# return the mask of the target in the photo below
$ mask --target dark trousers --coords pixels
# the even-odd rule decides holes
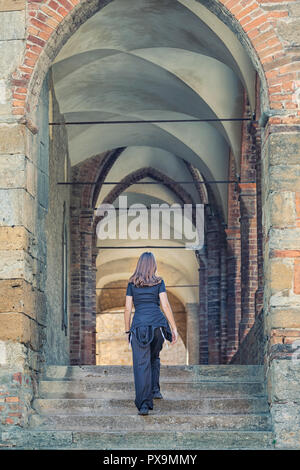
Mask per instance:
[[[164,340],[160,327],[155,328],[152,336],[152,331],[151,327],[138,327],[136,330],[136,334],[132,334],[131,341],[133,360],[133,367],[135,387],[136,396],[135,399],[135,404],[139,411],[144,404],[150,409],[153,409],[153,392],[160,391],[159,379],[160,375],[160,361],[159,354],[162,348]]]

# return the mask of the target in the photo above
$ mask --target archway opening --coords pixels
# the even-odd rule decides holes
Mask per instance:
[[[171,293],[181,301],[187,317],[187,337],[188,363],[215,364],[235,362],[263,361],[261,355],[244,358],[243,345],[261,310],[261,233],[259,189],[259,146],[255,145],[256,129],[250,120],[257,107],[259,88],[256,73],[247,54],[233,33],[207,9],[196,2],[146,2],[115,0],[104,7],[84,23],[62,47],[51,68],[51,89],[56,108],[52,105],[52,123],[59,120],[60,126],[53,126],[53,152],[59,155],[62,141],[66,145],[69,170],[64,176],[65,191],[69,191],[70,251],[70,364],[96,364],[96,340],[97,292],[108,284],[128,279],[130,261],[143,251],[143,246],[151,245]],[[103,203],[112,205],[118,213],[120,196],[125,197],[128,205],[142,204],[148,207],[154,204],[204,205],[203,246],[197,250],[183,250],[183,242],[173,237],[154,241],[150,236],[134,240],[135,252],[130,245],[134,241],[120,237],[99,242],[96,231],[99,220],[97,209]]]
[[[96,365],[132,365],[132,353],[127,340],[124,336],[124,294],[126,290],[126,282],[122,281],[113,281],[108,283],[102,288],[100,288],[100,293],[97,297],[96,339]],[[172,293],[168,291],[168,296],[171,304],[175,320],[178,327],[179,339],[175,346],[171,348],[164,344],[160,357],[162,365],[184,365],[188,363],[188,358],[186,346],[187,338],[186,312],[183,303]],[[132,259],[127,259],[128,264],[132,265]]]

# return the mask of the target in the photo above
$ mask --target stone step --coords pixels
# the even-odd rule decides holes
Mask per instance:
[[[140,416],[134,403],[135,393],[133,371],[132,366],[48,366],[45,375],[39,385],[39,397],[34,400],[33,407],[37,412],[30,417],[30,427],[26,433],[20,433],[12,440],[14,448],[59,449],[227,449],[264,449],[273,447],[273,437],[264,381],[263,366],[253,366],[228,365],[220,366],[162,366],[160,377],[161,389],[164,399],[154,401],[154,409],[146,416]],[[6,441],[10,441],[10,435],[6,433]]]
[[[40,381],[37,396],[39,398],[62,398],[66,399],[71,398],[124,398],[128,397],[134,399],[135,395],[135,385],[133,379],[126,382],[120,380],[114,381],[98,380],[92,381],[88,380],[84,381]],[[236,383],[226,382],[177,382],[175,381],[165,382],[160,381],[160,391],[164,398],[168,399],[175,398],[185,398],[187,399],[207,397],[226,397],[230,398],[237,397],[265,397],[267,393],[265,384],[261,382],[240,382]]]
[[[227,413],[231,414],[254,413],[269,413],[269,408],[266,397],[252,398],[254,397],[242,398],[212,398],[208,397],[199,399],[168,399],[154,400],[154,410],[150,413],[168,413],[173,415],[188,414],[197,414],[201,413],[208,414],[213,413],[222,414]],[[111,398],[107,399],[102,398],[78,399],[49,398],[45,399],[35,399],[33,403],[33,407],[38,413],[45,414],[76,414],[81,415],[93,413],[99,415],[121,415],[119,416],[134,414],[137,412],[133,396],[131,399],[127,397],[126,399]]]
[[[140,449],[147,450],[180,449],[188,449],[197,450],[206,449],[221,450],[248,449],[252,450],[261,449],[274,449],[273,433],[269,431],[239,431],[219,430],[191,431],[126,431],[120,432],[76,431],[22,430],[12,429],[2,433],[1,445],[16,449],[69,449],[136,450]]]
[[[240,382],[264,381],[264,376],[263,366],[250,365],[202,365],[180,366],[171,366],[161,365],[160,377],[162,382],[165,380],[170,381],[218,381]],[[116,380],[116,378],[123,380],[134,376],[132,366],[89,366],[48,366],[45,372],[44,380],[60,380],[95,379],[104,378]]]
[[[122,431],[126,430],[131,431],[172,431],[175,429],[180,429],[180,431],[194,431],[207,429],[250,430],[271,430],[269,414],[252,414],[241,415],[237,414],[217,415],[194,414],[184,415],[169,415],[155,414],[154,410],[146,416],[141,416],[137,414],[126,415],[126,418],[119,415],[106,416],[69,414],[62,415],[58,414],[42,416],[36,415],[31,417],[30,423],[30,427],[54,430],[89,431]]]
[[[73,381],[41,381],[39,385],[39,396],[42,398],[60,398],[124,398],[124,394],[132,398],[135,393],[134,383],[132,381],[124,382],[118,381],[114,382],[98,381],[93,381],[88,380],[84,381],[79,381],[74,384]],[[178,382],[166,382],[161,385],[161,392],[165,398],[171,398],[175,396],[181,395],[186,398],[193,397],[221,397],[260,396],[265,396],[265,390],[262,383],[247,383],[201,382],[197,383],[191,382],[186,383]]]

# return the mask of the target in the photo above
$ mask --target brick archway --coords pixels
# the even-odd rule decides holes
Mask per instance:
[[[72,257],[71,270],[71,282],[73,293],[71,293],[71,308],[70,327],[71,331],[70,342],[70,364],[94,364],[96,355],[96,260],[98,253],[96,231],[96,226],[100,219],[94,212],[93,208],[96,203],[103,182],[108,172],[121,154],[124,149],[121,148],[92,158],[73,170],[74,181],[79,181],[85,179],[96,184],[84,186],[80,190],[74,186],[72,204],[71,223],[73,228],[71,243]],[[160,182],[176,194],[183,204],[189,204],[193,202],[191,196],[176,182],[156,169],[150,167],[146,167],[133,172],[125,177],[118,186],[111,191],[103,202],[112,203],[124,191],[134,183],[146,177],[150,177]]]
[[[126,281],[122,280],[112,281],[105,284],[103,286],[106,290],[101,290],[98,296],[98,303],[97,313],[111,309],[123,307],[124,302],[124,298],[126,291]],[[187,336],[186,313],[184,306],[181,300],[173,293],[168,290],[168,296],[172,309],[180,337],[181,336],[184,346],[187,347]],[[134,261],[137,262],[138,258],[134,256]]]
[[[297,111],[299,107],[295,91],[298,84],[296,72],[297,68],[293,64],[293,54],[285,51],[282,40],[276,32],[274,26],[279,19],[288,15],[288,10],[264,9],[259,1],[253,1],[250,6],[246,0],[221,0],[220,2],[208,1],[206,7],[214,13],[237,34],[251,57],[264,85],[266,102],[264,106],[267,113],[271,110],[278,115],[271,118],[271,123],[275,124],[297,122]],[[28,30],[27,28],[26,50],[23,62],[12,75],[13,114],[20,117],[25,115],[30,121],[30,116],[36,105],[42,83],[53,59],[70,36],[90,17],[113,0],[43,0],[35,1],[27,0]],[[282,116],[280,112],[285,111]]]
[[[234,189],[230,197],[233,211],[229,227],[225,231],[219,214],[206,214],[206,226],[207,242],[206,253],[198,257],[199,267],[200,300],[199,311],[201,319],[201,354],[200,359],[202,363],[227,363],[237,351],[242,338],[241,333],[245,335],[254,323],[253,305],[248,303],[256,293],[257,265],[257,254],[254,248],[257,242],[256,227],[256,211],[253,205],[256,199],[256,190],[261,186],[254,183],[249,185],[240,185]],[[72,269],[74,280],[72,286],[76,292],[81,292],[80,300],[74,294],[73,315],[71,321],[72,338],[71,351],[71,360],[73,364],[94,362],[94,338],[95,280],[97,250],[96,245],[96,226],[99,220],[91,209],[95,205],[104,179],[124,149],[118,149],[103,155],[97,156],[74,168],[74,180],[86,180],[95,182],[94,186],[89,185],[81,187],[79,200],[78,188],[75,189],[78,207],[82,210],[73,224],[77,234],[73,239],[72,248],[76,260]],[[184,204],[193,202],[188,193],[171,179],[154,168],[143,167],[128,175],[105,197],[103,203],[113,203],[116,198],[131,185],[146,177],[151,177],[161,182],[174,192]],[[242,174],[251,173],[260,160],[256,155],[257,150],[253,142],[253,136],[257,131],[244,129],[247,136],[243,151]],[[186,163],[194,180],[198,181],[198,192],[200,200],[204,199],[203,187],[200,183],[201,177],[195,172],[190,164]],[[241,293],[240,268],[242,261],[247,269],[247,277]],[[236,237],[232,237],[232,226],[238,225],[241,214],[245,223],[243,231],[237,230]],[[232,172],[230,178],[234,177],[234,159],[231,155]],[[252,260],[248,259],[250,241],[252,245]],[[207,302],[209,294],[214,291],[214,301]],[[213,195],[208,186],[209,202]],[[234,201],[238,198],[242,201],[237,205]],[[78,315],[81,319],[78,326]],[[212,206],[217,203],[213,199]],[[80,280],[79,272],[83,273]]]
[[[292,47],[287,47],[285,42],[278,33],[277,27],[281,19],[288,16],[288,5],[281,5],[277,10],[275,5],[266,8],[262,2],[254,1],[250,5],[243,0],[222,0],[218,2],[211,0],[205,6],[217,15],[238,36],[251,57],[261,79],[263,100],[261,106],[262,115],[260,122],[263,126],[267,125],[262,140],[262,144],[266,150],[269,144],[269,136],[288,131],[295,132],[299,121],[299,100],[296,90],[299,85],[298,68],[297,58]],[[34,2],[27,0],[27,14],[29,26],[27,30],[26,45],[26,50],[23,61],[13,73],[11,79],[13,102],[12,112],[16,120],[27,125],[33,134],[37,131],[31,121],[40,92],[43,80],[53,60],[63,45],[86,20],[110,2],[109,0],[43,0]],[[294,250],[272,250],[272,257],[286,257],[292,260],[295,292],[298,292],[299,272]],[[261,289],[258,305],[262,305],[262,291]],[[234,236],[234,228],[227,232]],[[262,173],[267,171],[265,166]],[[262,271],[259,278],[262,279]]]
[[[70,325],[70,364],[92,364],[95,351],[95,339],[93,333],[95,319],[94,314],[96,306],[95,299],[94,273],[91,269],[95,260],[95,252],[92,247],[93,235],[91,226],[94,218],[95,195],[99,193],[101,185],[114,163],[122,152],[122,148],[92,157],[82,165],[73,167],[72,178],[74,182],[88,180],[95,185],[73,186],[71,202],[71,251],[70,280],[72,288],[71,292]]]

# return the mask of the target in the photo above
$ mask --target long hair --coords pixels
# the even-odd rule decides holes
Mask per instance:
[[[161,282],[162,278],[156,275],[157,266],[155,258],[152,252],[144,252],[140,257],[137,264],[135,271],[131,277],[130,276],[129,282],[132,282],[136,287],[151,286],[155,285]]]

